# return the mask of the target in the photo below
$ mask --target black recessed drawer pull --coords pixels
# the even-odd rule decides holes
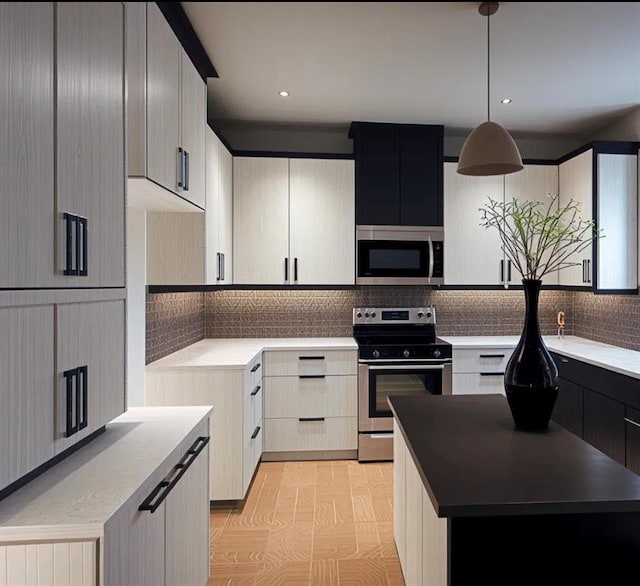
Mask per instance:
[[[504,376],[504,372],[487,372],[483,373],[479,373],[481,377],[482,376]]]
[[[257,385],[250,394],[251,396],[255,396],[261,389],[261,386],[259,385]]]
[[[626,422],[631,424],[637,427],[640,427],[640,423],[637,422],[627,417],[624,418],[624,419]]]
[[[323,360],[326,358],[323,356],[299,356],[299,360]]]
[[[178,464],[176,464],[167,477],[160,482],[138,508],[139,511],[147,511],[154,513],[179,481],[184,474],[209,442],[209,436],[200,436],[185,454]]]
[[[327,377],[324,375],[299,375],[299,378],[302,379],[323,379]]]
[[[256,363],[252,368],[250,372],[253,373],[257,371],[260,367],[261,365],[260,363]]]
[[[260,426],[256,427],[256,428],[251,436],[251,439],[255,439],[259,433],[261,428]]]
[[[504,358],[505,356],[505,354],[480,354],[479,357],[482,358]]]
[[[301,417],[303,418],[298,418],[300,423],[301,422],[320,422],[325,421],[325,417]]]

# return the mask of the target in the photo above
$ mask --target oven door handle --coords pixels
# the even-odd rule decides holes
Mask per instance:
[[[434,252],[433,243],[431,238],[429,235],[428,239],[429,257],[429,270],[428,279],[430,283],[433,277],[434,267]]]
[[[440,370],[444,370],[446,364],[441,364],[437,365],[400,365],[378,366],[369,366],[368,369],[373,371],[388,370],[406,370],[419,371]]]

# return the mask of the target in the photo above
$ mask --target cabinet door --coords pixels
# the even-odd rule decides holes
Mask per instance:
[[[584,389],[584,440],[600,450],[621,464],[625,465],[625,405],[588,389]]]
[[[209,578],[209,507],[208,488],[209,474],[208,470],[209,452],[208,445],[197,457],[166,498],[165,519],[165,586],[203,586]]]
[[[400,224],[407,226],[443,226],[443,126],[426,126],[402,125],[400,129]]]
[[[623,290],[636,289],[638,284],[637,263],[638,229],[637,213],[638,191],[638,166],[637,155],[599,154],[597,158],[597,186],[598,196],[597,219],[598,228],[603,230],[605,237],[597,239],[597,273],[596,284],[598,289],[609,290]]]
[[[289,254],[289,159],[276,158],[238,157],[234,161],[233,171],[234,207],[233,213],[234,279],[237,284],[278,284],[289,283],[292,271]]]
[[[218,209],[218,225],[219,235],[218,246],[219,250],[222,255],[221,261],[222,275],[220,280],[220,284],[231,284],[234,282],[233,267],[233,157],[224,145],[220,144],[219,204]]]
[[[56,308],[57,347],[56,400],[57,425],[55,433],[57,454],[107,423],[125,410],[124,360],[125,355],[124,340],[125,325],[123,300],[60,304]],[[78,425],[78,431],[67,438],[69,422],[72,428]],[[71,421],[67,418],[68,399],[72,408]],[[74,369],[86,366],[86,373],[73,373]]]
[[[178,193],[180,189],[178,185],[179,148],[181,138],[180,101],[182,48],[156,3],[150,1],[147,5],[147,174],[150,179],[171,191]]]
[[[53,305],[43,306],[0,308],[0,489],[21,477],[53,456],[53,420],[54,406],[53,402],[54,318]]]
[[[355,273],[354,162],[347,160],[290,159],[290,253],[293,266],[292,283],[303,284],[354,284]]]
[[[86,263],[87,277],[60,276],[65,283],[71,280],[74,286],[124,286],[124,209],[125,205],[124,94],[124,8],[121,2],[80,3],[57,3],[57,185],[56,194],[60,240],[58,260],[60,269],[65,270],[67,249],[64,211],[87,218],[86,257],[81,262]]]
[[[400,225],[400,133],[398,125],[361,124],[358,128],[354,146],[356,157],[356,225]]]
[[[547,210],[550,204],[549,194],[557,195],[558,191],[558,165],[526,165],[522,171],[505,175],[505,202],[509,202],[515,199],[526,201],[541,202],[540,210]],[[558,271],[545,275],[543,282],[547,285],[558,285]],[[511,282],[519,283],[521,278],[513,269]],[[557,210],[557,200],[553,210]]]
[[[640,474],[640,411],[626,406],[626,466],[636,474]]]
[[[219,210],[221,197],[220,192],[221,157],[222,144],[219,139],[209,127],[205,128],[206,141],[206,186],[205,227],[206,267],[206,284],[219,284],[221,279],[222,271],[220,264],[221,259],[219,246],[220,238],[220,221]]]
[[[592,217],[593,173],[593,151],[589,150],[559,165],[559,206],[564,206],[572,199],[578,202],[581,207],[580,217],[589,221]],[[589,286],[592,281],[590,272],[592,251],[590,247],[580,253],[572,255],[568,260],[578,264],[559,271],[559,285]]]
[[[18,288],[50,285],[55,270],[54,247],[54,121],[54,79],[53,3],[2,2],[0,6],[0,64],[5,80],[0,86],[0,117],[3,121],[0,136],[0,177],[5,187],[0,198],[0,288]]]
[[[205,138],[206,116],[206,86],[189,58],[184,51],[181,51],[182,59],[181,76],[182,80],[181,101],[182,125],[182,136],[181,145],[187,152],[186,183],[180,194],[191,202],[203,208],[205,207]]]
[[[503,202],[503,176],[473,177],[461,175],[456,172],[457,163],[444,163],[444,182],[445,204],[444,212],[446,241],[444,274],[446,284],[501,284],[505,271],[501,271],[503,258],[498,230],[481,227],[481,214],[479,209],[487,203],[489,198]]]
[[[584,391],[583,387],[568,380],[561,378],[559,380],[559,391],[557,400],[552,415],[552,419],[557,423],[578,436],[583,438],[583,403]]]

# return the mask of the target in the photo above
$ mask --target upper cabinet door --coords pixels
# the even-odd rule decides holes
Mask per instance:
[[[354,196],[354,162],[349,160],[290,159],[290,252],[293,265],[292,284],[354,284],[354,243],[355,239]]]
[[[60,242],[58,258],[60,271],[67,267],[69,247],[73,247],[76,265],[86,276],[63,276],[58,282],[72,281],[74,286],[124,286],[124,257],[125,157],[124,124],[125,97],[124,58],[124,6],[119,2],[79,3],[57,3],[57,177],[56,194]],[[66,237],[69,226],[64,213],[81,217],[71,227],[71,238]]]
[[[445,284],[468,285],[494,285],[503,284],[508,275],[505,265],[498,230],[481,227],[481,213],[479,209],[487,203],[489,198],[503,202],[503,176],[476,177],[460,175],[456,171],[457,163],[444,163],[444,174],[445,268],[444,267]]]
[[[541,202],[540,211],[547,211],[551,202],[548,194],[557,195],[559,190],[558,177],[558,165],[526,165],[522,171],[505,175],[505,202],[509,202],[514,199],[525,201]],[[543,279],[544,285],[558,285],[558,271],[546,275]],[[512,283],[519,284],[521,277],[512,270]],[[557,211],[557,199],[552,211]],[[545,258],[543,255],[543,264]]]
[[[222,255],[221,260],[222,276],[221,274],[220,284],[230,284],[234,283],[233,276],[233,168],[233,157],[224,145],[220,143],[219,205],[218,209],[219,251]]]
[[[247,284],[282,284],[289,283],[292,273],[292,268],[289,257],[289,160],[280,158],[236,157],[234,161],[233,172],[234,208],[233,212],[234,270],[234,279],[236,283]]]
[[[151,180],[176,193],[182,188],[178,184],[182,172],[182,159],[178,150],[181,144],[181,63],[183,50],[166,20],[155,2],[147,2],[147,168],[147,175]]]
[[[564,206],[572,199],[578,202],[581,208],[580,217],[589,221],[592,217],[593,179],[593,150],[591,149],[559,165],[559,206]],[[573,255],[567,260],[578,264],[564,269],[559,272],[559,284],[574,286],[591,286],[592,282],[591,270],[592,246],[578,254]]]
[[[182,81],[181,104],[182,119],[181,146],[186,152],[185,171],[185,179],[181,193],[184,198],[201,207],[205,208],[205,138],[206,116],[206,86],[189,58],[183,50],[181,50],[182,58],[181,77]]]
[[[597,154],[597,227],[603,230],[604,237],[597,240],[597,264],[596,287],[600,290],[637,290],[638,277],[637,271],[638,224],[637,220],[638,188],[638,166],[637,155],[611,154]]]
[[[0,62],[4,77],[0,89],[0,117],[3,121],[0,136],[0,178],[4,187],[0,199],[0,288],[18,288],[50,285],[54,276],[55,263],[54,250],[54,228],[56,224],[54,212],[54,41],[54,11],[52,3],[2,2],[0,6]]]
[[[219,213],[220,191],[221,157],[222,144],[211,128],[207,127],[205,132],[206,136],[206,197],[205,214],[206,280],[206,284],[219,284],[222,276],[221,261],[219,243],[220,237],[219,230],[220,218]]]

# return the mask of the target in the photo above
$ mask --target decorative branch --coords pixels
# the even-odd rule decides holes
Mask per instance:
[[[527,201],[514,198],[508,202],[501,202],[488,198],[488,203],[480,209],[482,227],[497,229],[501,240],[503,252],[516,268],[523,279],[540,279],[549,273],[580,264],[574,256],[585,250],[596,239],[604,236],[601,230],[597,230],[594,220],[580,218],[581,207],[580,203],[572,199],[561,208],[558,204],[558,194],[547,193],[549,199],[548,206],[540,201]]]

